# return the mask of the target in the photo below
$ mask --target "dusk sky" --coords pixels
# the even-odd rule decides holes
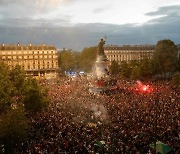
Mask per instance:
[[[22,44],[30,44],[28,43],[40,44],[44,43],[49,44],[54,44],[59,49],[64,48],[80,51],[85,47],[96,46],[98,43],[100,38],[106,35],[107,36],[107,40],[106,44],[111,45],[121,45],[128,44],[132,45],[145,44],[156,44],[158,40],[165,39],[170,39],[177,44],[180,44],[180,0],[0,0],[0,43],[11,44],[19,42]]]

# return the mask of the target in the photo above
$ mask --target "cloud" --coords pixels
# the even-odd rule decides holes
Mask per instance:
[[[101,13],[107,10],[107,8],[97,8],[93,10],[93,13]]]
[[[159,8],[158,10],[154,12],[150,12],[145,15],[154,16],[159,16],[159,15],[162,17],[154,19],[149,21],[147,24],[153,24],[153,23],[157,24],[161,24],[162,26],[167,25],[172,25],[176,24],[174,25],[178,24],[179,26],[180,22],[180,5],[175,5],[177,6],[168,6]]]
[[[48,14],[48,13],[53,11],[62,5],[64,5],[74,2],[74,0],[34,0],[30,1],[26,0],[0,0],[0,13],[6,17],[10,16],[11,17],[17,17],[15,16],[22,17],[32,17],[40,15],[44,15]]]
[[[15,43],[20,42],[23,44],[29,44],[30,42],[36,44],[40,44],[44,43],[49,44],[54,44],[57,48],[61,48],[65,47],[80,51],[85,47],[96,46],[98,43],[100,38],[105,35],[107,36],[107,40],[106,44],[113,45],[117,45],[132,44],[130,45],[139,44],[156,44],[158,40],[165,39],[170,39],[176,43],[176,44],[180,44],[180,33],[179,29],[180,25],[180,20],[179,9],[178,11],[179,6],[160,7],[155,13],[150,12],[145,15],[167,15],[162,17],[151,20],[146,23],[142,25],[137,26],[133,24],[120,25],[110,24],[102,24],[98,23],[90,24],[80,24],[65,26],[60,23],[68,23],[69,21],[65,19],[61,18],[49,19],[50,20],[44,19],[35,20],[32,18],[26,18],[14,19],[6,19],[7,21],[3,18],[4,24],[3,26],[1,21],[0,24],[0,45],[3,41],[6,45],[6,43]],[[31,22],[35,22],[37,25],[32,26],[28,26]],[[19,20],[19,24],[22,24],[22,26],[17,26],[15,22]],[[8,22],[14,26],[5,26],[7,22]]]
[[[41,18],[35,19],[31,17],[25,17],[27,18],[21,17],[15,17],[1,18],[0,21],[0,27],[50,27],[62,25],[60,26],[66,26],[68,24],[69,26],[70,18],[72,17],[68,16],[60,16],[59,14],[59,18],[53,18],[49,19],[45,18]]]
[[[108,3],[109,4],[105,4],[102,6],[94,9],[93,12],[94,13],[96,14],[101,13],[107,12],[107,11],[115,9],[112,5]]]
[[[55,7],[60,4],[64,4],[69,3],[75,1],[73,0],[34,0],[30,1],[26,0],[0,0],[0,5],[3,6],[9,6],[11,5],[15,6],[19,5],[24,6],[29,6],[44,7]]]
[[[150,12],[145,14],[148,16],[152,16],[163,15],[170,15],[176,13],[174,14],[179,14],[180,16],[180,5],[175,5],[171,6],[167,6],[161,7],[156,11]]]

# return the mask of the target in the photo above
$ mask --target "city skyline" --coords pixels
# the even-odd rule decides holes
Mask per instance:
[[[74,0],[48,0],[28,1],[20,0],[12,1],[8,0],[4,1],[0,1],[0,43],[10,44],[19,42],[23,44],[27,44],[31,43],[36,44],[53,44],[59,49],[64,47],[70,49],[81,51],[84,47],[95,46],[97,45],[100,38],[106,35],[108,39],[106,43],[109,45],[119,45],[128,44],[132,45],[139,44],[156,44],[158,40],[165,39],[171,39],[176,44],[180,44],[180,33],[179,29],[180,23],[180,2],[176,0],[169,1],[165,0],[158,2],[154,0],[145,2],[141,0],[132,1],[128,0],[115,1],[101,0],[97,1],[91,0],[92,1]]]

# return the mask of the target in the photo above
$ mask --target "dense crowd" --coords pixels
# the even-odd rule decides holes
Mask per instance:
[[[155,139],[164,143],[173,148],[172,153],[180,154],[180,123],[179,119],[180,109],[180,103],[179,99],[180,91],[177,87],[172,87],[168,81],[157,81],[148,83],[154,90],[148,93],[143,93],[133,90],[134,88],[135,82],[128,82],[124,80],[118,80],[117,84],[119,88],[112,94],[95,94],[88,92],[88,81],[84,78],[79,78],[74,80],[67,78],[63,78],[55,82],[42,82],[41,85],[49,89],[49,96],[51,100],[51,103],[48,110],[38,115],[34,118],[31,118],[32,126],[28,141],[22,145],[21,152],[28,153],[79,153],[122,153],[126,154],[130,153],[134,154],[139,153],[154,153],[153,148],[150,147],[150,144],[154,143]],[[157,109],[157,131],[155,125],[155,121],[156,107]]]

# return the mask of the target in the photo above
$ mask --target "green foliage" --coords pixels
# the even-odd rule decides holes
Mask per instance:
[[[0,115],[4,112],[11,107],[12,104],[20,104],[24,103],[25,105],[25,109],[27,109],[27,111],[38,112],[42,111],[43,109],[47,108],[49,101],[47,98],[47,91],[41,88],[35,79],[28,78],[28,79],[25,78],[25,74],[23,70],[21,70],[20,66],[16,66],[14,69],[10,70],[8,68],[4,63],[1,63],[0,66]]]
[[[11,82],[8,81],[10,80],[9,76],[10,70],[9,72],[8,66],[3,63],[0,63],[0,113],[5,110],[5,109],[10,107],[12,101],[11,100],[11,93],[12,87]]]
[[[16,95],[20,96],[22,94],[24,82],[25,82],[25,73],[18,64],[17,66],[16,64],[15,68],[12,69],[9,74],[11,83],[13,87],[13,95],[18,96]]]
[[[10,109],[6,112],[1,115],[0,122],[0,144],[3,144],[5,148],[5,153],[14,153],[16,148],[17,148],[19,144],[26,140],[27,134],[29,128],[28,121],[27,117],[25,116],[25,112],[22,106],[19,106],[15,109]],[[1,154],[1,150],[0,152]]]
[[[120,75],[125,78],[129,78],[131,74],[131,70],[130,66],[127,62],[123,61],[120,65]]]
[[[136,66],[132,68],[131,77],[132,79],[136,80],[141,78],[141,72],[140,67]]]
[[[180,72],[180,54],[179,52],[177,63],[177,71]]]
[[[142,78],[147,79],[151,79],[153,74],[153,68],[152,61],[148,59],[143,59],[140,64],[140,73]]]
[[[153,58],[154,66],[156,74],[157,73],[166,74],[164,73],[170,72],[174,72],[176,70],[177,60],[178,60],[177,57],[178,50],[174,43],[170,40],[161,40],[159,41],[158,41],[155,48],[155,52]]]
[[[64,73],[64,71],[71,70],[75,70],[77,68],[79,60],[79,53],[77,52],[67,51],[63,51],[59,53],[58,58],[58,63],[61,70],[61,73]]]
[[[137,60],[133,60],[128,63],[128,64],[130,68],[136,67],[141,65],[139,63]]]
[[[110,69],[110,73],[113,75],[118,75],[120,70],[120,66],[119,65],[116,61],[112,61],[111,65],[109,69]]]
[[[87,48],[84,48],[84,49],[80,55],[79,62],[79,68],[87,72],[91,71],[94,63],[96,59],[97,49],[97,47],[91,47]]]
[[[178,72],[176,72],[173,76],[171,81],[174,86],[180,86],[180,73]]]
[[[42,110],[47,108],[49,103],[49,99],[47,97],[47,91],[41,88],[35,79],[28,78],[26,81],[25,86],[24,84],[23,98],[23,102],[25,106],[25,109],[30,112],[36,113],[42,111]]]

